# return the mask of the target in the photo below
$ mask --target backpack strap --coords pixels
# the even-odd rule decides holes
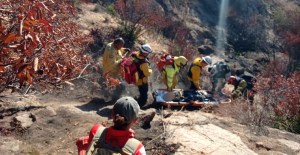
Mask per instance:
[[[146,76],[144,74],[140,68],[140,67],[143,63],[147,63],[150,64],[149,60],[147,58],[143,59],[139,59],[138,57],[135,57],[136,60],[134,62],[136,65],[137,70],[139,78],[143,78]]]
[[[123,151],[132,153],[133,154],[134,154],[136,150],[137,150],[141,143],[140,141],[134,138],[129,138],[131,139],[128,139],[126,143],[122,149]]]
[[[92,141],[87,150],[87,154],[86,152],[87,155],[92,155],[92,153],[95,149],[95,144],[98,140],[102,138],[103,139],[104,139],[107,131],[107,128],[103,126],[100,126],[97,131],[95,135],[92,140]],[[105,134],[102,134],[103,133]]]
[[[97,131],[87,151],[86,155],[92,155],[97,147],[95,146],[99,145],[104,148],[118,152],[130,153],[135,154],[133,153],[137,150],[141,143],[140,141],[134,138],[129,138],[126,143],[122,149],[110,146],[109,144],[105,143],[105,137],[108,129],[106,127],[100,126]]]

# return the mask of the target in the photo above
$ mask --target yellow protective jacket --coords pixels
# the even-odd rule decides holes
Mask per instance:
[[[108,43],[105,49],[103,56],[103,68],[104,74],[109,74],[110,77],[116,78],[120,77],[120,63],[122,59],[123,53],[123,47],[121,50],[117,50],[113,47],[113,43]]]
[[[192,82],[196,88],[200,89],[200,77],[203,65],[202,67],[201,64],[202,59],[201,58],[198,58],[194,59],[194,60],[190,68],[189,67],[188,76],[188,80],[192,81]]]
[[[164,83],[167,87],[169,89],[174,89],[177,84],[177,73],[178,75],[179,68],[175,63],[174,61],[173,65],[167,65],[163,67],[162,74],[163,79]]]
[[[149,65],[147,61],[146,59],[145,61],[146,58],[138,53],[137,52],[136,57],[137,59],[144,60],[145,62],[140,64],[138,67],[139,67],[141,74],[140,72],[139,78],[137,84],[139,86],[145,84],[149,83],[148,82],[148,77],[152,74],[152,70]]]

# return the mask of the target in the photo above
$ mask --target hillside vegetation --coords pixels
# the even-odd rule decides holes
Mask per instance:
[[[194,57],[209,55],[213,57],[213,62],[223,60],[229,64],[233,72],[242,69],[256,76],[257,80],[254,88],[257,93],[253,105],[243,99],[234,100],[232,104],[201,110],[214,113],[213,115],[195,111],[190,111],[170,112],[177,120],[165,117],[165,111],[156,110],[159,118],[155,118],[151,129],[147,130],[137,127],[137,137],[147,144],[147,153],[160,154],[179,154],[186,148],[190,153],[207,154],[215,147],[195,148],[187,146],[191,143],[186,143],[171,134],[180,134],[187,133],[191,127],[200,139],[208,138],[212,142],[223,143],[222,137],[216,138],[212,131],[210,135],[202,136],[207,132],[215,129],[225,134],[236,138],[235,134],[239,135],[236,141],[225,140],[228,145],[235,144],[245,148],[238,151],[242,154],[265,153],[270,150],[291,154],[299,154],[299,137],[287,132],[300,134],[300,126],[300,3],[295,0],[264,0],[230,1],[227,10],[224,49],[220,50],[216,48],[220,8],[222,0],[142,0],[100,0],[96,1],[80,0],[46,0],[42,2],[37,0],[19,0],[15,1],[0,1],[0,8],[0,126],[1,136],[18,144],[19,148],[14,151],[10,143],[0,142],[0,149],[7,153],[44,154],[59,148],[55,153],[76,154],[74,139],[88,132],[88,126],[99,120],[103,121],[109,119],[106,111],[112,103],[103,101],[103,94],[99,90],[104,87],[116,87],[115,83],[104,78],[102,74],[102,56],[105,45],[117,37],[122,37],[126,42],[125,46],[133,50],[143,43],[149,43],[155,51],[150,57],[150,62],[154,64],[165,50],[175,55],[185,55],[191,62]],[[153,67],[154,72],[152,77],[151,90],[161,87],[160,72]],[[30,119],[31,124],[24,128],[14,123],[17,114]],[[47,149],[47,144],[54,144],[59,135],[65,139]],[[269,136],[277,136],[273,139],[274,145],[267,142]],[[209,88],[210,83],[204,80],[202,86]],[[193,119],[193,112],[196,117],[202,117],[200,121]],[[181,131],[175,130],[179,125],[184,126]],[[181,72],[181,77],[185,77],[185,72]],[[183,81],[179,86],[186,87]],[[283,131],[274,130],[268,127],[276,128]],[[68,149],[60,147],[61,145],[69,147]],[[263,142],[258,140],[264,136]],[[145,137],[148,131],[150,137]],[[185,138],[192,138],[187,134]],[[206,140],[201,144],[208,144]],[[289,138],[284,137],[285,132]],[[278,141],[282,143],[275,146]],[[134,93],[134,88],[129,87]],[[104,111],[105,115],[99,115]],[[287,142],[283,139],[292,140]]]

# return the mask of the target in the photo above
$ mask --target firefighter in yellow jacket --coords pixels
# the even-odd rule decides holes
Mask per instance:
[[[103,56],[103,69],[105,76],[107,73],[110,77],[115,78],[119,78],[120,76],[120,63],[122,59],[123,55],[125,55],[126,52],[129,52],[127,48],[123,48],[123,47],[125,43],[123,39],[121,38],[117,38],[112,42],[107,44]]]
[[[200,82],[201,72],[204,66],[211,65],[212,61],[211,57],[210,56],[206,56],[201,58],[199,57],[195,58],[189,69],[188,74],[188,79],[190,80],[191,84],[190,89],[193,90],[199,90],[200,88]]]
[[[180,57],[175,56],[174,59],[174,63],[170,65],[165,65],[162,70],[162,75],[164,83],[167,87],[167,88],[168,91],[172,91],[175,87],[177,84],[177,75],[179,72],[180,68],[181,68],[187,65],[188,60],[183,56],[178,56]]]
[[[140,95],[137,100],[139,104],[141,107],[147,103],[149,86],[148,85],[148,77],[152,74],[152,70],[150,67],[149,63],[148,58],[147,58],[150,53],[152,53],[152,50],[149,44],[143,44],[139,49],[140,50],[136,53],[131,55],[134,59],[134,63],[138,64],[138,79],[137,84]]]

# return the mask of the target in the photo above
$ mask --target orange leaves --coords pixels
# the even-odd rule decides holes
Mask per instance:
[[[111,89],[115,88],[115,87],[121,83],[120,80],[110,77],[108,74],[105,74],[104,76],[106,80],[105,82],[108,88]]]
[[[82,51],[84,50],[88,44],[86,41],[86,36],[82,36],[78,31],[76,24],[67,19],[74,18],[69,12],[75,13],[77,11],[71,5],[70,1],[66,0],[61,0],[58,4],[50,1],[41,2],[36,0],[27,1],[6,1],[6,6],[10,11],[3,15],[0,19],[0,72],[0,84],[7,83],[14,85],[19,84],[21,86],[25,84],[32,84],[35,82],[40,82],[45,85],[49,84],[56,85],[65,80],[71,79],[81,74],[82,68],[92,60]],[[11,69],[7,69],[9,65]]]
[[[22,37],[17,34],[11,33],[13,34],[10,34],[6,37],[3,38],[3,42],[4,44],[8,44],[16,40],[22,39]],[[2,42],[2,39],[1,40]]]
[[[258,80],[255,86],[255,90],[260,94],[262,94],[261,98],[263,103],[272,107],[277,117],[288,118],[295,118],[300,117],[300,98],[299,94],[300,90],[300,72],[295,72],[288,76],[284,76],[285,70],[277,69],[276,68],[281,68],[276,66],[284,64],[280,64],[282,60],[270,64],[270,68],[265,67],[267,69],[256,78],[260,80]]]
[[[9,48],[3,47],[1,51],[1,53],[7,54],[9,52]]]
[[[29,27],[34,26],[38,26],[40,24],[39,21],[40,20],[25,20],[24,23],[24,25]]]
[[[285,40],[286,38],[287,43],[291,44],[292,45],[296,44],[300,44],[300,31],[299,34],[295,34],[290,32],[287,32],[286,35]]]
[[[23,85],[25,81],[26,82],[30,84],[34,83],[33,82],[34,73],[32,72],[30,67],[27,66],[25,69],[17,74],[17,77],[19,80],[20,85]]]
[[[4,66],[0,66],[0,73],[4,72],[5,71],[5,67]]]

